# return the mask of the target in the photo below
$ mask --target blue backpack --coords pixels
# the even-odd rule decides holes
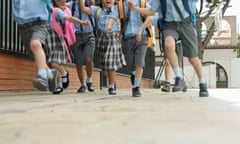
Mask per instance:
[[[195,28],[196,24],[196,14],[195,16],[196,11],[195,11],[196,9],[191,8],[193,9],[191,9],[188,2],[190,0],[182,0],[182,2],[186,11],[188,12],[192,23]],[[158,27],[161,31],[162,29],[163,19],[165,18],[166,12],[166,0],[160,0],[161,4],[161,8],[163,16],[163,18],[161,19],[159,19],[158,23]]]

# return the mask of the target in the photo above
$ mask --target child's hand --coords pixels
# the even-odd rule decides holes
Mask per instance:
[[[90,21],[82,21],[81,25],[82,24],[83,25],[90,26],[91,22],[90,24]]]
[[[136,35],[136,41],[140,42],[142,39],[142,32],[140,31],[138,31]]]
[[[106,27],[105,32],[107,33],[111,31],[112,27]]]
[[[130,9],[134,9],[135,8],[134,1],[132,0],[128,0],[128,5]]]
[[[105,29],[105,32],[110,32],[112,29],[113,23],[114,25],[115,19],[114,18],[110,18],[107,25]]]

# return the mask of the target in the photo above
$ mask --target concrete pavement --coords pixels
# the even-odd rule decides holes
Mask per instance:
[[[177,93],[164,93],[157,89],[142,89],[143,96],[139,98],[131,98],[131,89],[122,89],[118,90],[118,95],[114,96],[108,96],[105,89],[99,90],[93,93],[78,94],[74,91],[66,91],[60,95],[52,95],[46,92],[12,93],[0,93],[0,140],[1,144],[78,144],[82,143],[87,144],[204,144],[240,144],[240,139],[239,135],[240,127],[240,89],[209,89],[210,97],[206,98],[198,98],[198,90],[194,89],[190,89],[185,93],[181,92]]]

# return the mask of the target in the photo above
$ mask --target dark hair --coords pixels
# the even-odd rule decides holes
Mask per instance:
[[[53,6],[55,7],[59,6],[57,4],[58,0],[52,0]]]

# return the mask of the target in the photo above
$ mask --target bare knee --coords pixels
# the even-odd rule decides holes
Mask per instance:
[[[32,40],[31,39],[30,44],[31,49],[33,52],[39,50],[37,49],[41,48],[41,42],[38,40]]]
[[[193,65],[197,65],[201,64],[201,63],[198,57],[193,57],[195,58],[188,58],[188,61]]]
[[[92,63],[92,59],[90,58],[86,58],[86,60],[85,60],[87,64]]]

